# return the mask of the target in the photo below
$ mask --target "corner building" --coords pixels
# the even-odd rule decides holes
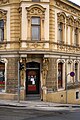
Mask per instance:
[[[72,3],[67,0],[11,0],[1,0],[0,3],[0,99],[6,99],[17,100],[18,98],[18,62],[19,62],[24,65],[24,69],[20,70],[20,100],[27,100],[32,94],[32,98],[38,95],[39,99],[45,101],[64,103],[71,103],[80,104],[80,6],[77,5]],[[70,76],[70,72],[74,72],[76,76],[72,77]]]

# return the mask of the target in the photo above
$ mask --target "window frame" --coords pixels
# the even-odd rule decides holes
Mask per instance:
[[[58,89],[64,88],[63,87],[63,64],[64,63],[60,62],[58,64]],[[61,73],[60,75],[61,79],[59,80],[59,71],[60,71]],[[59,88],[59,81],[60,82],[60,83],[61,84]],[[59,65],[61,65],[61,69],[60,66]]]
[[[5,90],[6,83],[5,76],[5,63],[0,62],[0,73],[1,71],[3,73],[3,77],[1,81],[0,79],[0,92],[6,91]],[[1,90],[1,88],[2,88],[2,89]]]
[[[63,26],[64,26],[62,22],[59,22],[58,25],[58,36],[60,36],[56,39],[58,39],[58,43],[63,43]]]
[[[40,41],[41,39],[41,18],[37,16],[32,16],[31,19],[31,40],[34,41]],[[32,29],[34,26],[35,28],[38,27],[39,29],[37,30],[39,30],[37,35],[38,37],[38,39],[35,39],[33,38]],[[38,24],[34,23],[32,23],[32,19],[36,19],[34,18],[39,18],[39,23]]]
[[[5,20],[1,19],[0,22],[3,22],[3,26],[0,26],[1,32],[1,34],[0,39],[1,37],[0,41],[1,43],[4,39],[4,21]]]
[[[80,92],[78,91],[77,90],[75,96],[76,100],[79,100],[80,98]]]
[[[78,45],[78,30],[77,26],[74,30],[74,43],[77,47]]]

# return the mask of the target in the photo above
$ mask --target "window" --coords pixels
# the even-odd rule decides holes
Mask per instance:
[[[32,17],[31,25],[32,35],[32,40],[40,40],[40,18],[38,17]]]
[[[61,43],[62,43],[63,37],[63,23],[60,22],[58,25],[58,42]]]
[[[78,63],[75,63],[75,81],[78,81]]]
[[[67,73],[69,73],[73,70],[71,70],[71,64],[72,66],[71,61],[68,61],[67,68]],[[71,83],[72,82],[71,77],[69,74],[67,77],[67,84]]]
[[[75,28],[74,35],[74,43],[77,47],[78,43],[78,28]]]
[[[0,41],[3,41],[4,39],[4,21],[2,20],[0,20]]]
[[[0,92],[3,92],[1,91],[5,89],[5,64],[0,62]]]
[[[79,99],[79,91],[77,91],[76,94],[76,99]]]
[[[63,86],[63,79],[62,81],[63,77],[63,63],[59,62],[61,63],[58,63],[58,88],[62,88]]]

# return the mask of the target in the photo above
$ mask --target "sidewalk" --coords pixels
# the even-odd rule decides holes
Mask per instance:
[[[38,100],[34,101],[20,101],[18,104],[18,101],[4,100],[0,100],[0,106],[4,107],[4,106],[8,107],[12,107],[16,108],[16,106],[18,110],[18,108],[21,109],[30,109],[43,110],[69,110],[80,109],[80,105],[66,104],[53,103],[49,102],[37,101]]]

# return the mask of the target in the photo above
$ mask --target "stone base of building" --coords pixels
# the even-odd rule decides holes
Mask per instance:
[[[42,100],[46,102],[63,103],[61,104],[80,104],[80,98],[76,98],[79,97],[75,95],[79,92],[77,91],[80,91],[80,87],[79,89],[73,89],[66,91],[65,90],[48,93],[46,90],[43,91]],[[18,100],[18,94],[4,93],[0,93],[0,99],[3,100]],[[20,91],[20,100],[27,100],[27,97],[25,97],[24,91]]]
[[[76,96],[77,92],[80,91],[80,89],[73,89],[69,90],[67,92],[65,91],[60,91],[51,93],[47,93],[46,96],[46,101],[49,102],[59,103],[66,104],[66,103],[69,104],[80,104],[80,98],[76,98],[79,96]],[[67,95],[67,99],[66,97]]]
[[[0,93],[0,99],[3,100],[17,100],[18,99],[17,94],[4,93]]]

